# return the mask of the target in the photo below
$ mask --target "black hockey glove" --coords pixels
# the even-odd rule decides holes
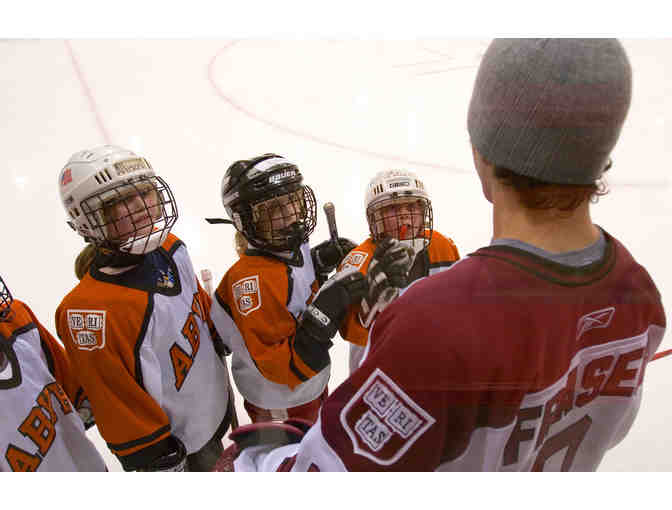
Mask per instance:
[[[367,280],[355,267],[336,274],[327,281],[320,289],[315,299],[307,308],[303,315],[300,327],[305,329],[315,340],[326,343],[330,341],[336,333],[350,305],[356,302],[367,294]]]
[[[294,341],[294,350],[310,368],[317,372],[326,367],[330,362],[328,350],[333,344],[331,340],[338,330],[350,305],[357,302],[367,294],[367,282],[365,277],[353,267],[335,274],[320,289],[314,300],[305,310],[298,326]]]
[[[172,435],[159,443],[163,447],[164,451],[162,455],[141,467],[136,468],[137,471],[148,472],[182,472],[187,470],[186,465],[186,460],[187,454],[185,446],[179,438]],[[127,470],[126,465],[123,469]]]
[[[377,246],[367,272],[368,293],[361,301],[360,322],[367,329],[377,314],[383,311],[398,295],[400,290],[408,285],[408,273],[411,267],[414,257],[411,249],[393,238],[385,238]]]
[[[341,262],[350,251],[358,246],[349,239],[338,237],[338,243],[334,243],[332,240],[324,241],[311,249],[311,254],[316,273],[327,275],[333,271]]]

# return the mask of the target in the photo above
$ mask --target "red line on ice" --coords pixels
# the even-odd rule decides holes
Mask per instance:
[[[232,41],[219,50],[212,58],[208,67],[208,77],[212,85],[219,97],[241,113],[251,118],[272,128],[321,144],[361,154],[366,156],[393,161],[398,161],[409,165],[426,167],[447,170],[458,173],[466,173],[469,171],[429,162],[410,160],[399,155],[380,153],[363,148],[346,145],[330,140],[316,136],[307,132],[300,131],[283,124],[263,118],[247,108],[236,102],[234,98],[222,91],[214,77],[214,67],[218,58],[236,44],[239,41]]]
[[[98,107],[88,84],[83,73],[80,65],[69,40],[65,40],[65,44],[67,48],[71,58],[75,72],[83,88],[91,109],[94,114],[98,127],[102,134],[105,143],[110,145],[111,141],[109,133],[104,123]]]

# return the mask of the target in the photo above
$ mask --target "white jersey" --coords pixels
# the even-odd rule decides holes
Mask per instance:
[[[63,349],[37,321],[25,304],[15,300],[11,305],[14,315],[11,321],[0,323],[0,348],[7,362],[4,368],[0,367],[0,454],[0,471],[105,471],[106,467],[102,458],[90,440],[86,437],[84,424],[77,411],[78,406],[84,403],[85,398],[73,377]]]
[[[294,349],[293,343],[297,323],[306,306],[312,299],[317,288],[309,244],[305,242],[301,248],[303,262],[301,266],[290,265],[280,260],[249,251],[229,269],[217,289],[211,312],[213,322],[219,334],[232,353],[232,371],[236,386],[245,400],[263,409],[280,410],[298,406],[313,401],[324,392],[330,376],[330,365],[316,372],[310,365],[310,360],[303,359]]]
[[[90,398],[99,428],[110,449],[119,457],[125,469],[137,469],[146,461],[143,450],[151,453],[151,446],[171,435],[182,440],[188,454],[196,453],[211,440],[221,438],[229,425],[227,368],[215,350],[209,315],[210,298],[198,283],[185,245],[171,234],[162,247],[146,256],[142,266],[121,275],[109,276],[94,268],[63,301],[57,311],[57,327]]]

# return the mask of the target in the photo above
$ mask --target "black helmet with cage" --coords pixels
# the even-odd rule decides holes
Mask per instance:
[[[308,240],[316,225],[316,204],[314,194],[310,187],[303,184],[303,177],[297,165],[276,154],[269,153],[251,159],[236,161],[227,169],[221,187],[222,202],[229,217],[237,230],[243,234],[251,246],[260,250],[277,254],[287,252],[294,254],[298,253],[301,245]]]

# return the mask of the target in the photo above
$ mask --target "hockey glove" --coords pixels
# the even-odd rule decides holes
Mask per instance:
[[[400,290],[408,285],[408,273],[411,267],[413,258],[409,248],[393,238],[386,238],[377,246],[367,272],[368,293],[361,301],[360,321],[364,328],[368,328],[377,314],[383,311],[398,295]]]
[[[167,451],[161,456],[153,460],[149,463],[135,470],[142,472],[181,472],[186,471],[186,460],[187,454],[186,449],[181,440],[174,436],[169,436],[166,441]]]
[[[307,308],[303,315],[299,329],[305,330],[309,335],[319,342],[331,344],[330,340],[336,333],[350,305],[367,295],[367,279],[355,268],[350,268],[334,275],[321,287],[313,302]]]
[[[324,241],[311,249],[311,254],[316,274],[322,274],[327,275],[333,271],[341,262],[350,251],[354,249],[357,245],[348,239],[338,237],[338,243],[334,243],[332,240]]]

